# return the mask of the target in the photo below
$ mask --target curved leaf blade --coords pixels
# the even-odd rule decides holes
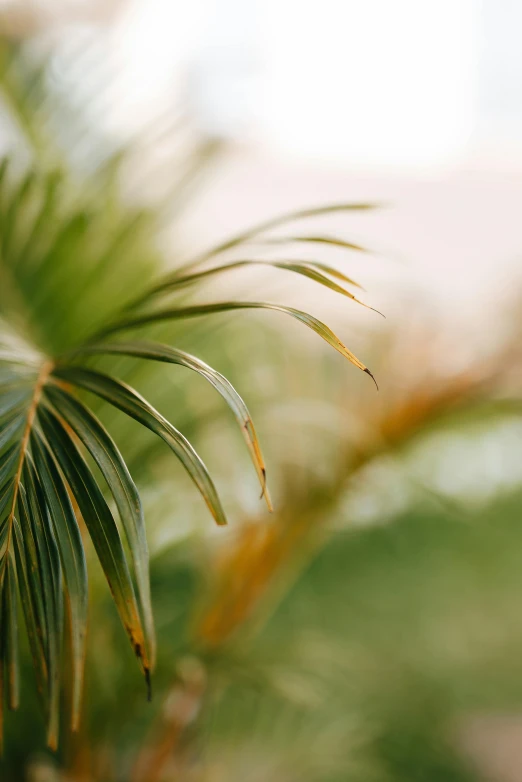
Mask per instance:
[[[150,663],[147,656],[144,634],[128,565],[115,521],[94,477],[75,444],[57,417],[47,409],[40,408],[39,418],[46,440],[58,463],[77,502],[113,595],[119,614],[148,683],[150,672]]]
[[[300,259],[298,262],[307,266],[309,266],[324,273],[325,274],[340,280],[359,289],[364,291],[365,289],[362,285],[335,267],[325,263],[313,260]]]
[[[267,302],[231,301],[160,310],[124,319],[108,327],[96,336],[99,338],[125,330],[163,321],[188,318],[230,311],[246,309],[263,309],[281,312],[298,320],[315,332],[353,364],[371,377],[377,385],[374,377],[370,370],[354,355],[326,325],[313,316],[303,311],[294,308]]]
[[[52,375],[87,390],[104,399],[161,437],[177,456],[198,488],[217,523],[221,525],[226,524],[226,518],[214,484],[204,463],[187,439],[168,421],[131,387],[107,375],[83,368],[57,365]]]
[[[118,354],[159,361],[167,363],[180,365],[196,372],[209,382],[225,400],[236,418],[243,434],[261,485],[262,491],[269,509],[273,509],[266,485],[266,468],[252,418],[244,401],[229,381],[221,374],[197,357],[167,345],[143,341],[135,341],[128,343],[103,343],[87,346],[79,350],[76,354]]]
[[[36,676],[38,692],[42,700],[45,696],[48,676],[47,663],[44,645],[45,632],[44,627],[45,622],[42,599],[42,590],[35,545],[27,519],[25,528],[15,516],[13,523],[13,532],[14,550],[17,568],[19,592],[29,643],[30,651]],[[20,518],[23,518],[23,509],[19,503]]]
[[[367,248],[356,243],[345,240],[337,237],[321,235],[296,235],[294,236],[270,237],[256,240],[257,243],[272,245],[303,243],[313,244],[328,245],[367,254],[370,252]]]
[[[48,675],[47,684],[47,743],[52,749],[56,749],[58,744],[63,627],[63,607],[61,570],[58,552],[42,491],[34,465],[27,454],[23,469],[23,483],[20,488],[19,497],[26,503],[25,509],[30,521],[35,542],[39,568],[41,573],[42,598],[45,621],[45,646]]]
[[[342,212],[361,211],[366,211],[379,208],[380,204],[360,203],[341,203],[309,208],[298,210],[269,219],[250,228],[215,246],[188,263],[184,268],[191,268],[224,252],[234,248],[264,233],[287,223],[313,217]]]
[[[79,724],[85,658],[85,642],[87,619],[87,600],[88,592],[86,562],[81,535],[73,508],[65,485],[53,458],[46,445],[38,434],[34,433],[32,444],[36,467],[41,483],[59,552],[65,587],[65,596],[69,618],[69,642],[71,650],[72,668],[72,729],[77,731]]]
[[[366,211],[379,208],[381,204],[362,203],[340,203],[298,210],[271,218],[247,229],[205,251],[191,260],[179,267],[178,273],[188,272],[209,260],[246,243],[275,228],[288,223],[323,215],[355,211]],[[170,275],[162,279],[142,296],[128,306],[127,310],[131,309],[149,298],[160,287],[172,277]]]
[[[154,663],[155,651],[154,627],[150,594],[149,571],[149,558],[142,504],[138,492],[120,452],[109,434],[101,423],[87,407],[69,393],[55,386],[48,386],[45,395],[57,411],[88,450],[100,469],[114,498],[125,532],[133,559],[139,603],[146,632],[148,655],[152,668]]]
[[[176,290],[182,287],[202,281],[208,278],[228,271],[255,265],[284,270],[299,274],[335,292],[347,297],[364,307],[382,314],[359,299],[353,294],[329,278],[324,272],[355,285],[355,282],[341,273],[325,264],[317,263],[313,261],[285,260],[242,259],[189,275],[182,275],[176,274],[167,279],[150,291],[146,298],[163,293]]]

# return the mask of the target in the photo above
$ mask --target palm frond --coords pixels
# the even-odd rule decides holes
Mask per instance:
[[[355,366],[370,376],[377,385],[372,373],[341,341],[326,325],[313,316],[303,311],[290,307],[268,302],[230,301],[161,310],[125,318],[119,320],[103,329],[95,336],[102,338],[115,333],[159,322],[196,317],[211,314],[244,309],[264,309],[282,312],[289,315],[306,325],[346,358]]]
[[[209,278],[225,272],[255,265],[280,269],[296,273],[314,281],[333,291],[349,298],[365,307],[378,311],[361,301],[353,294],[330,279],[328,275],[336,277],[352,285],[362,287],[357,283],[329,265],[315,261],[242,259],[202,271],[184,275],[177,272],[161,282],[147,294],[132,305],[133,307],[157,295],[178,290],[184,287],[205,281]]]
[[[245,230],[209,249],[183,266],[183,271],[188,271],[201,264],[224,253],[264,236],[267,232],[286,224],[315,217],[347,212],[356,212],[372,210],[380,206],[374,203],[337,203],[316,207],[302,209],[274,217]]]
[[[234,414],[243,433],[255,468],[259,478],[268,509],[272,511],[272,505],[266,484],[266,468],[252,418],[242,398],[228,380],[221,374],[199,359],[185,352],[166,345],[141,341],[136,341],[129,343],[105,343],[89,345],[79,349],[76,354],[82,355],[105,354],[122,355],[154,360],[183,366],[196,372],[208,381],[221,395],[225,400]]]
[[[11,710],[18,706],[18,658],[19,612],[23,613],[37,686],[47,722],[47,742],[57,747],[65,662],[70,666],[71,728],[78,729],[81,710],[87,624],[87,571],[84,532],[89,535],[113,597],[119,615],[150,692],[150,678],[155,662],[155,639],[149,580],[149,556],[141,498],[117,442],[98,416],[101,407],[113,407],[151,431],[171,449],[193,481],[217,524],[226,524],[226,514],[207,467],[184,434],[129,383],[90,364],[98,356],[121,356],[135,365],[137,360],[176,364],[200,374],[223,397],[240,425],[269,510],[271,503],[266,481],[266,468],[252,418],[242,398],[226,377],[197,357],[173,345],[150,341],[115,342],[107,338],[127,330],[231,311],[257,309],[278,311],[302,322],[363,372],[372,373],[323,322],[302,310],[269,302],[230,301],[150,309],[156,300],[190,286],[196,290],[209,278],[256,263],[292,272],[362,304],[342,283],[358,286],[349,276],[322,261],[238,259],[206,269],[199,266],[254,241],[259,245],[291,241],[271,235],[273,229],[317,216],[370,209],[368,204],[339,204],[302,210],[272,218],[225,241],[170,273],[161,275],[159,259],[153,241],[155,218],[146,209],[125,207],[116,197],[99,170],[91,181],[68,171],[69,163],[35,121],[34,106],[42,94],[45,62],[23,71],[13,48],[0,48],[0,88],[41,166],[32,161],[22,169],[6,158],[0,164],[0,619],[0,713],[5,702]],[[310,233],[294,240],[362,250],[357,244]]]

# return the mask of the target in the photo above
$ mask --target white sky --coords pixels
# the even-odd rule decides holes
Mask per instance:
[[[430,167],[461,160],[478,144],[498,140],[498,152],[505,141],[516,147],[522,126],[522,49],[512,31],[522,29],[522,4],[516,0],[310,0],[138,0],[132,0],[114,34],[116,60],[123,65],[120,90],[126,97],[128,114],[123,121],[181,91],[187,77],[202,123],[215,131],[246,138],[285,155],[333,161],[352,166]]]

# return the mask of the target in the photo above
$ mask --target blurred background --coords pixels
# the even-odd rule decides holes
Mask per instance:
[[[0,194],[4,257],[27,251],[34,198],[48,207],[39,229],[47,260],[39,293],[24,303],[44,344],[54,347],[106,320],[165,268],[176,268],[214,243],[285,211],[338,202],[376,202],[376,211],[314,217],[304,233],[338,236],[369,251],[317,244],[264,247],[264,256],[326,261],[365,286],[364,301],[384,312],[387,320],[297,276],[253,268],[207,284],[196,300],[264,299],[301,307],[324,319],[376,374],[380,391],[313,335],[266,313],[157,327],[148,332],[201,357],[230,378],[250,407],[266,456],[275,514],[264,514],[241,442],[220,399],[181,370],[112,357],[105,365],[139,389],[196,444],[213,474],[232,521],[226,530],[214,529],[189,481],[155,441],[101,404],[97,411],[120,445],[145,500],[159,656],[149,705],[105,583],[92,557],[88,668],[81,732],[64,735],[58,754],[47,750],[27,653],[21,709],[7,718],[1,781],[352,782],[522,780],[522,277],[522,91],[521,4],[514,0],[308,0],[192,0],[0,0],[0,152],[11,159],[14,197]],[[0,276],[0,312],[15,317],[17,308]]]

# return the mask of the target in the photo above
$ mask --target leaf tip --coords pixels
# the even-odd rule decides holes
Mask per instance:
[[[363,371],[371,377],[377,389],[378,391],[379,389],[379,387],[375,378],[371,371],[366,367]]]
[[[359,299],[355,297],[349,296],[355,301],[363,306],[368,309],[378,314],[385,319],[386,319],[386,317],[382,312],[375,308],[367,304]]]
[[[260,496],[260,500],[264,498],[269,512],[272,513],[274,509],[270,496],[267,485],[266,474],[266,470],[264,466],[261,468],[262,484],[262,488]]]
[[[262,466],[260,469],[262,477],[262,482],[261,493],[259,499],[263,499],[263,497],[266,497],[266,469]]]

